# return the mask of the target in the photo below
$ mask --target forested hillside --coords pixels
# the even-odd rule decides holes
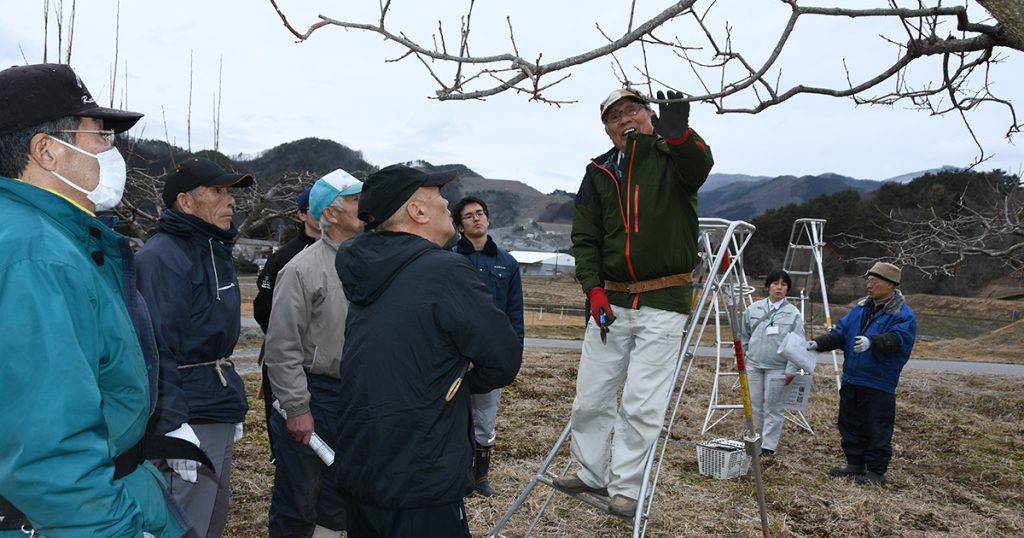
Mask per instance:
[[[745,258],[748,273],[762,274],[782,264],[794,221],[799,218],[825,218],[826,268],[827,280],[862,269],[869,259],[887,255],[886,246],[921,231],[906,224],[910,222],[950,222],[971,214],[988,215],[998,219],[1006,202],[1020,204],[1020,191],[1012,189],[1018,179],[1001,171],[979,172],[951,170],[922,176],[906,184],[887,183],[870,192],[845,191],[820,196],[802,204],[792,204],[769,211],[751,221],[757,228]],[[974,240],[977,252],[965,254],[953,277],[948,275],[936,275],[928,279],[922,271],[911,268],[904,271],[904,287],[919,293],[934,293],[948,295],[971,295],[974,290],[995,278],[1015,271],[1002,258],[983,253],[984,248],[997,252],[1021,243],[1024,238],[1019,234],[990,234],[967,227],[961,231],[964,238]],[[919,265],[932,265],[957,261],[961,254],[940,251],[937,236],[930,252],[916,260]],[[981,232],[980,237],[970,237],[973,232]],[[926,234],[919,238],[926,241]]]

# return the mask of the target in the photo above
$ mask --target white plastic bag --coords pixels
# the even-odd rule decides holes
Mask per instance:
[[[795,333],[791,332],[787,333],[777,351],[778,354],[801,369],[809,373],[813,372],[817,363],[817,352],[806,349],[806,341]]]

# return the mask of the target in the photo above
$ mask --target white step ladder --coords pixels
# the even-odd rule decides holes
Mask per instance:
[[[802,218],[794,221],[782,269],[790,274],[793,284],[790,293],[797,289],[798,295],[793,298],[798,299],[800,312],[806,324],[807,317],[806,313],[810,306],[810,291],[816,283],[820,291],[825,320],[823,327],[824,331],[831,329],[832,323],[823,267],[824,227],[827,221],[823,219]],[[815,434],[804,414],[800,412],[792,413],[787,411],[785,418],[813,434]],[[837,353],[834,349],[831,353],[837,391],[841,386],[841,373],[839,369]]]
[[[725,398],[722,389],[727,386],[732,390],[738,389],[738,374],[735,368],[732,337],[723,338],[723,325],[728,325],[727,304],[729,298],[722,290],[740,290],[741,305],[744,310],[751,304],[754,288],[748,285],[742,261],[742,252],[752,233],[743,229],[735,230],[725,237],[730,222],[718,219],[701,219],[700,235],[698,239],[703,271],[699,276],[695,289],[700,286],[711,286],[713,290],[709,304],[705,309],[697,341],[703,340],[704,331],[712,322],[714,327],[715,345],[714,359],[715,371],[710,397],[701,433],[706,433],[735,411],[744,409],[741,402]],[[722,261],[720,274],[713,274],[709,271],[716,252],[715,245],[724,245],[727,258]],[[723,365],[723,351],[726,356]]]

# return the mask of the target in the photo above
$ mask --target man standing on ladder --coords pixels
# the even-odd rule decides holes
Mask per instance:
[[[586,329],[571,420],[571,458],[582,466],[579,473],[554,479],[555,487],[571,493],[610,494],[609,512],[631,518],[636,510],[647,452],[658,438],[673,383],[673,363],[679,356],[692,293],[691,274],[697,260],[697,193],[714,165],[711,150],[688,124],[689,102],[662,103],[656,116],[647,98],[629,88],[614,90],[600,105],[601,120],[614,147],[590,162],[575,200],[572,237],[577,277],[586,293],[593,321]],[[657,100],[678,101],[683,94],[669,91],[667,97],[658,91]],[[616,411],[616,393],[623,386],[621,407]]]

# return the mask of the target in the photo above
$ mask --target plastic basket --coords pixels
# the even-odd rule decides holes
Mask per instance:
[[[713,477],[719,479],[731,479],[745,475],[748,471],[750,463],[750,458],[746,453],[743,442],[726,439],[713,439],[715,440],[698,442],[696,446],[699,471],[701,475]]]

